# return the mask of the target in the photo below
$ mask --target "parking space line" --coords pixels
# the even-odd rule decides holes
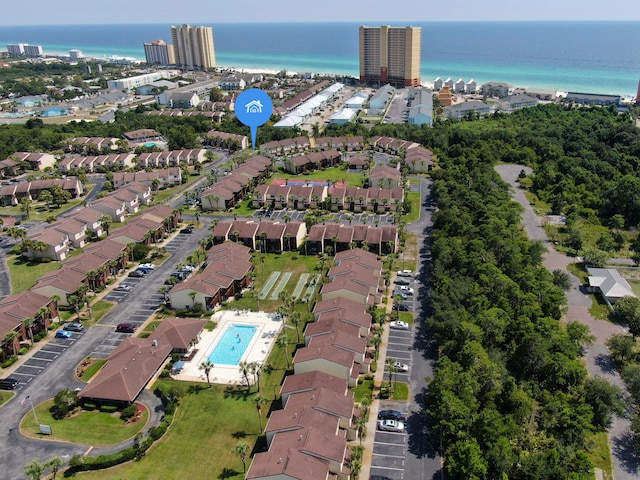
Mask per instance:
[[[378,453],[373,452],[372,455],[374,456],[378,456],[394,458],[400,458],[404,459],[405,457],[405,455],[394,455],[390,454]]]

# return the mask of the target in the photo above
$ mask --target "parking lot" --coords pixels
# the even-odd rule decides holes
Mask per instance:
[[[10,375],[15,378],[20,382],[18,389],[29,383],[38,375],[45,371],[60,355],[77,342],[81,340],[86,331],[81,332],[71,332],[71,338],[51,338],[41,349],[37,351]]]
[[[123,277],[117,284],[118,286],[124,284],[128,285],[132,288],[128,291],[114,289],[105,296],[105,300],[120,303],[124,302],[131,296],[135,294],[138,298],[135,308],[128,312],[126,322],[133,324],[140,328],[164,301],[164,295],[155,288],[150,289],[147,285],[152,278],[160,277],[163,282],[170,275],[171,271],[161,266],[141,278]],[[116,323],[110,322],[108,317],[98,324],[105,327],[113,328],[113,332],[104,339],[90,355],[98,358],[106,358],[125,339],[132,334],[115,332]],[[175,253],[182,248],[187,239],[191,238],[190,234],[180,233],[166,245],[166,250],[171,253]]]

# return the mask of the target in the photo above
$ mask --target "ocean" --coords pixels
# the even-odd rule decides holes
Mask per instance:
[[[439,22],[415,23],[411,26],[422,26],[422,81],[430,82],[437,77],[468,80],[474,79],[478,85],[489,81],[506,82],[515,86],[635,96],[640,78],[640,22]],[[213,27],[216,61],[219,66],[253,69],[282,70],[358,76],[359,69],[358,46],[358,23],[217,24],[204,24]],[[169,25],[150,24],[124,25],[89,25],[0,27],[0,48],[9,43],[26,43],[43,46],[45,53],[67,53],[71,49],[81,49],[85,55],[101,58],[115,55],[144,59],[143,43],[159,39],[171,42]]]

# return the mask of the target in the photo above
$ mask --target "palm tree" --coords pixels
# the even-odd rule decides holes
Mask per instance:
[[[10,330],[3,338],[3,342],[2,340],[3,345],[11,345],[12,353],[13,357],[14,356],[16,355],[15,338],[18,337],[18,333],[14,330]]]
[[[235,452],[240,458],[243,464],[243,472],[247,473],[246,472],[246,457],[250,447],[246,442],[238,442],[235,448]]]
[[[355,423],[356,431],[357,429],[360,445],[362,445],[363,438],[365,437],[366,433],[366,427],[367,421],[365,415],[361,415],[356,419]]]
[[[389,374],[389,384],[390,390],[392,390],[393,380],[393,376],[396,372],[397,374],[397,369],[395,365],[396,364],[396,360],[392,357],[387,357],[385,363],[386,368]]]
[[[300,317],[300,313],[296,311],[292,311],[288,318],[295,326],[297,337],[297,344],[301,343],[300,335],[300,331],[299,324],[301,319]]]
[[[238,363],[238,367],[240,372],[243,376],[247,385],[247,389],[249,390],[250,389],[249,368],[249,363],[245,361],[241,361]]]
[[[169,286],[165,285],[164,285],[159,288],[159,292],[163,294],[164,300],[166,303],[167,299],[167,293],[169,290],[170,289]]]
[[[76,313],[78,321],[80,320],[80,306],[82,302],[81,298],[77,295],[69,295],[67,299],[68,304],[73,307]]]
[[[376,361],[378,360],[379,352],[379,346],[382,342],[382,338],[379,336],[374,336],[371,341],[374,348],[374,360]]]
[[[45,466],[44,464],[37,460],[33,460],[25,466],[25,473],[29,479],[34,480],[40,480],[44,472]]]
[[[187,295],[191,298],[192,302],[192,307],[194,311],[195,309],[195,299],[197,295],[197,293],[196,291],[192,291]]]
[[[24,197],[21,201],[21,211],[24,212],[27,218],[30,218],[32,200],[28,197]]]
[[[28,336],[33,346],[34,342],[33,331],[33,326],[35,322],[34,318],[32,317],[28,317],[23,319],[21,323],[25,328],[27,330]]]
[[[262,424],[262,406],[268,401],[263,396],[259,395],[257,395],[253,400],[256,406],[256,408],[258,412],[260,424],[260,432],[261,434],[263,429]]]
[[[57,457],[53,457],[46,462],[46,466],[50,468],[53,475],[52,479],[55,480],[58,471],[63,464],[64,466],[64,462],[61,457],[55,456]]]
[[[103,230],[105,231],[107,237],[109,234],[110,228],[111,222],[112,224],[112,219],[109,215],[105,214],[104,214],[99,217],[99,221]]]
[[[259,394],[260,390],[260,383],[261,365],[257,362],[251,362],[248,366],[250,372],[254,377],[254,382],[257,386],[257,391]]]
[[[199,369],[204,371],[204,372],[208,385],[211,386],[210,377],[210,373],[213,368],[214,368],[214,364],[211,361],[208,360],[204,361],[199,365]]]
[[[283,348],[285,352],[285,357],[287,364],[287,370],[290,366],[289,358],[288,345],[288,339],[285,333],[283,333],[278,336],[276,340],[276,344],[279,348]]]

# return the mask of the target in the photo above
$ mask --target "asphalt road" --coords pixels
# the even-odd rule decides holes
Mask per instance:
[[[429,298],[428,293],[431,263],[430,235],[433,224],[431,217],[434,206],[431,190],[432,181],[419,176],[422,202],[420,220],[407,226],[407,230],[418,238],[419,268],[414,286],[416,292],[414,333],[409,384],[412,395],[408,405],[407,429],[408,433],[408,445],[405,466],[404,479],[422,479],[427,480],[441,478],[441,459],[439,453],[437,440],[432,437],[428,419],[424,412],[424,397],[427,390],[425,378],[432,378],[436,357],[436,346],[428,335],[424,323],[429,314]]]

